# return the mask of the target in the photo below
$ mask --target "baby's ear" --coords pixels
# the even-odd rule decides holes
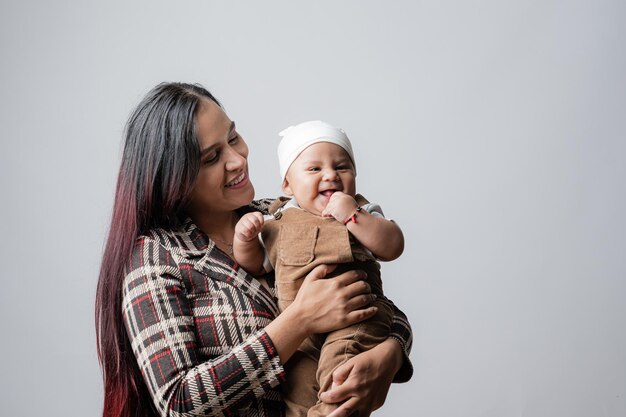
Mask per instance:
[[[293,196],[293,193],[289,185],[287,178],[286,177],[283,181],[282,185],[282,189],[284,193],[288,196]]]

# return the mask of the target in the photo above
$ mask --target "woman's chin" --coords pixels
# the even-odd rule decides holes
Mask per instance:
[[[249,183],[248,192],[248,199],[246,204],[248,204],[254,199],[255,195],[255,190],[251,182]]]
[[[249,203],[253,200],[255,195],[255,191],[253,186],[251,182],[247,182],[249,183],[243,188],[237,190],[237,194],[236,199],[238,203],[240,203],[239,207],[250,204]]]

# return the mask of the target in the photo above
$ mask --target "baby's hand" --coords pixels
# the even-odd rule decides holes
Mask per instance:
[[[358,205],[352,196],[339,191],[332,194],[326,207],[322,213],[322,216],[327,217],[332,217],[343,223],[351,216],[358,207]]]
[[[244,215],[238,222],[235,227],[235,239],[246,242],[256,239],[258,235],[261,231],[264,223],[263,215],[259,212],[252,212]]]

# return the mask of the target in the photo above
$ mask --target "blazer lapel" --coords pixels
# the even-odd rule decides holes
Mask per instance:
[[[195,226],[191,219],[187,219],[182,228],[176,235],[178,242],[177,246],[180,250],[180,255],[188,259],[193,265],[194,269],[211,279],[221,281],[238,288],[242,292],[265,307],[276,317],[279,313],[277,303],[274,295],[257,280],[251,276],[216,246],[214,242],[205,234]]]

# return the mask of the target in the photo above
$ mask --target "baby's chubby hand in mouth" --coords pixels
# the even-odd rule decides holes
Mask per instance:
[[[343,223],[351,216],[358,207],[356,200],[351,196],[340,191],[335,191],[327,190],[323,193],[329,192],[330,196],[328,203],[322,213],[322,217],[332,217]]]

